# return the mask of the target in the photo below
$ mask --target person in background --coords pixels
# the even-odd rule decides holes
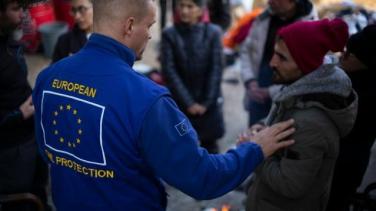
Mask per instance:
[[[352,82],[353,87],[358,94],[359,102],[358,112],[354,127],[350,133],[341,142],[339,156],[337,161],[333,179],[332,188],[328,205],[327,211],[348,211],[351,198],[356,192],[357,188],[360,184],[369,160],[371,147],[376,137],[376,131],[373,122],[376,118],[376,92],[372,89],[376,75],[376,57],[374,52],[376,52],[376,25],[369,25],[361,31],[351,36],[347,44],[346,50],[340,60],[340,67],[346,71]]]
[[[34,106],[32,102],[31,94],[32,90],[27,80],[27,68],[23,53],[23,49],[20,43],[14,39],[14,32],[19,29],[23,16],[23,7],[27,5],[22,0],[2,0],[0,3],[0,194],[10,194],[28,192],[34,193],[41,198],[47,208],[46,184],[48,177],[47,166],[38,155],[34,134]],[[6,204],[0,206],[2,211],[29,210],[24,206]]]
[[[150,29],[156,21],[156,3],[152,0],[94,0],[93,4],[94,18],[94,32],[85,47],[76,54],[60,61],[39,73],[33,93],[33,100],[35,107],[36,136],[41,152],[50,165],[52,199],[58,210],[166,210],[167,196],[161,180],[198,199],[211,199],[224,194],[238,186],[254,169],[263,159],[271,155],[277,149],[293,144],[293,140],[279,141],[294,133],[293,120],[277,124],[265,129],[252,138],[253,142],[244,143],[224,154],[212,155],[198,145],[198,136],[187,118],[177,107],[166,88],[156,84],[142,75],[134,71],[132,67],[136,59],[141,59],[151,34]]]
[[[249,111],[249,126],[253,125],[265,117],[269,112],[271,105],[271,99],[274,95],[279,90],[280,86],[274,86],[272,82],[272,69],[269,64],[273,54],[273,48],[277,31],[280,28],[300,20],[312,20],[317,19],[317,14],[313,7],[312,3],[308,0],[268,0],[268,8],[253,21],[252,26],[248,35],[241,47],[240,52],[241,74],[246,90],[244,102],[245,109]]]
[[[174,15],[176,6],[176,0],[159,0],[160,6],[160,29],[162,32],[166,25],[167,20],[168,22],[167,15],[169,13],[171,13],[172,17]],[[168,3],[169,1],[171,5],[171,10],[169,11],[167,7]]]
[[[53,55],[52,62],[54,63],[77,52],[85,45],[93,30],[93,9],[92,0],[71,0],[72,7],[71,8],[71,13],[74,18],[75,22],[72,30],[60,36],[55,47]]]
[[[207,4],[207,8],[209,12],[209,15],[211,23],[215,24],[221,27],[222,31],[226,31],[229,27],[231,24],[230,4],[230,0],[208,0]]]
[[[213,24],[201,22],[206,3],[204,0],[178,0],[177,5],[177,11],[180,21],[175,23],[175,25],[165,30],[162,35],[161,61],[161,69],[168,87],[179,107],[187,116],[197,132],[202,146],[212,153],[218,153],[217,139],[223,136],[225,130],[222,109],[223,100],[221,96],[220,84],[222,77],[223,63],[221,37],[221,31],[219,27]]]
[[[357,97],[351,86],[351,81],[343,70],[325,56],[329,51],[338,52],[343,50],[348,38],[348,28],[345,22],[340,19],[329,20],[325,19],[318,21],[303,21],[294,23],[280,29],[278,33],[273,56],[269,65],[273,68],[273,83],[284,85],[282,90],[275,95],[272,108],[266,120],[266,126],[290,118],[295,118],[297,131],[290,137],[296,140],[295,144],[274,154],[260,165],[255,172],[254,181],[249,189],[247,201],[247,210],[252,211],[324,211],[329,197],[330,187],[336,161],[339,151],[340,139],[348,135],[354,125],[357,109]]]

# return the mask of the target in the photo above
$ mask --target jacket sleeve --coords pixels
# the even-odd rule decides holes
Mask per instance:
[[[11,126],[17,125],[21,122],[23,121],[23,117],[21,111],[17,108],[10,109],[6,109],[2,108],[4,109],[0,109],[0,127],[3,128],[7,128],[9,125],[10,127],[11,128],[15,128]],[[9,66],[12,61],[10,60],[5,60],[2,56],[0,59],[2,59],[0,63],[0,73],[5,72],[5,70],[12,68],[10,67]]]
[[[280,152],[281,156],[274,155],[266,160],[257,171],[257,176],[260,176],[261,180],[277,193],[289,198],[298,198],[308,194],[319,171],[322,165],[324,155],[327,151],[327,137],[324,131],[332,129],[329,127],[324,129],[325,121],[329,120],[314,118],[309,118],[305,115],[294,115],[291,117],[295,119],[296,131],[292,137],[295,141],[295,144]],[[324,115],[317,112],[312,113],[317,117]]]
[[[163,97],[156,102],[148,112],[144,120],[140,135],[140,146],[142,155],[155,174],[171,185],[177,188],[183,192],[197,199],[210,199],[220,196],[237,187],[255,168],[263,159],[263,154],[259,146],[252,143],[248,143],[241,145],[237,148],[229,151],[225,154],[218,154],[214,155],[210,154],[204,149],[199,147],[197,135],[189,121],[177,108],[174,102],[168,97]]]
[[[61,35],[63,36],[60,36],[55,46],[52,59],[52,63],[54,63],[68,56],[67,50],[66,49],[68,48],[66,40],[65,35]]]
[[[179,101],[183,103],[185,107],[188,107],[195,103],[193,98],[188,90],[185,86],[182,80],[177,71],[177,65],[175,64],[176,60],[173,49],[173,41],[169,33],[171,31],[164,31],[162,35],[162,45],[161,49],[163,49],[161,52],[161,60],[162,72],[164,76],[167,80],[168,85],[171,90],[179,99]]]
[[[241,45],[240,50],[240,58],[241,72],[241,76],[244,82],[246,82],[250,80],[256,79],[255,69],[254,71],[252,68],[251,59],[252,48],[251,50],[252,37],[252,33],[250,31],[249,33],[243,44]]]
[[[214,104],[215,104],[220,92],[220,85],[222,77],[223,63],[222,47],[221,38],[222,34],[220,29],[218,28],[219,29],[215,31],[211,46],[211,70],[209,74],[207,90],[206,91],[206,98],[203,104],[207,107],[209,107]]]
[[[18,125],[23,121],[24,121],[23,116],[20,110],[18,109],[16,109],[12,111],[0,111],[0,127],[5,128],[13,128]]]

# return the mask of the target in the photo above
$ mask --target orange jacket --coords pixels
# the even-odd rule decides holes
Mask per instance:
[[[260,8],[256,8],[239,19],[236,24],[232,27],[228,31],[223,38],[223,45],[228,48],[232,48],[230,49],[236,48],[239,44],[243,42],[247,36],[254,19],[264,10]]]

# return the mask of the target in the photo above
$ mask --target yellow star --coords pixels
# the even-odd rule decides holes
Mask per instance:
[[[57,121],[55,120],[53,120],[53,125],[57,125]]]
[[[61,137],[60,140],[61,143],[64,143],[64,138]]]
[[[79,143],[80,145],[81,140],[78,138],[76,140],[78,145]]]
[[[61,104],[59,108],[61,110],[61,112],[64,108]]]
[[[66,108],[67,110],[71,110],[72,106],[71,108],[71,105],[67,105]]]
[[[55,116],[58,116],[58,112],[56,110],[54,113]]]
[[[76,115],[77,115],[77,110],[73,110],[73,114]]]
[[[78,134],[82,135],[80,134],[82,134],[82,130],[80,129],[78,130]]]
[[[54,133],[56,135],[58,135],[58,130],[55,130]]]
[[[79,124],[81,124],[82,120],[80,119],[78,119],[77,122]]]

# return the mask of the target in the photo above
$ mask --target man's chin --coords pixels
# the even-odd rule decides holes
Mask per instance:
[[[137,54],[136,55],[136,61],[142,60],[143,56],[145,50],[143,49],[142,51]]]

